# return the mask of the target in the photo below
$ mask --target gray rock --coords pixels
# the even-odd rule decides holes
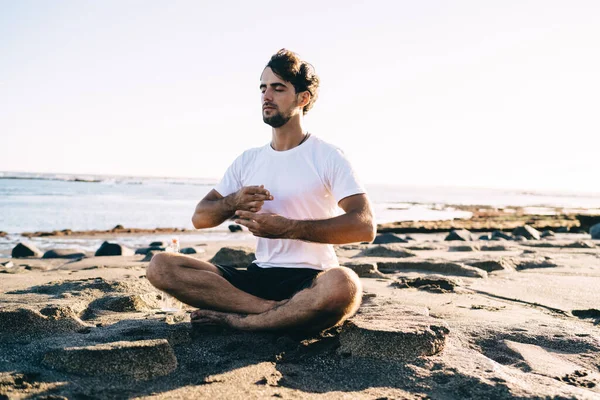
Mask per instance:
[[[377,236],[373,242],[373,244],[379,244],[400,243],[406,243],[409,241],[404,239],[397,234],[391,233],[384,233],[377,235]]]
[[[485,278],[487,277],[487,273],[479,269],[464,264],[442,261],[436,261],[422,260],[420,261],[404,261],[382,262],[377,263],[378,268],[381,272],[390,273],[397,271],[406,270],[428,271],[453,275],[470,277]]]
[[[135,254],[141,254],[145,255],[149,253],[147,252],[154,251],[165,251],[166,249],[165,247],[159,246],[149,246],[151,247],[147,247],[139,248],[135,250]]]
[[[371,245],[359,253],[354,257],[375,257],[398,258],[403,258],[412,257],[416,256],[416,254],[406,249],[398,244],[390,243],[392,244]]]
[[[144,258],[144,259],[140,260],[143,262],[147,262],[151,261],[151,260],[155,254],[161,253],[161,251],[156,250],[152,250],[148,252]]]
[[[53,259],[57,258],[64,259],[80,259],[86,257],[85,253],[77,250],[69,249],[57,249],[55,250],[50,250],[45,252],[42,258],[47,259]]]
[[[491,240],[513,240],[513,237],[509,234],[506,233],[498,230],[496,230],[492,232],[491,236]]]
[[[234,224],[232,224],[228,226],[228,228],[232,233],[236,232],[240,232],[243,231],[242,226]]]
[[[449,247],[448,251],[451,252],[468,252],[479,251],[480,247],[477,245],[463,245],[461,246],[453,246]]]
[[[149,244],[149,247],[165,247],[165,243],[162,241],[154,241]]]
[[[180,251],[180,253],[185,254],[195,254],[202,253],[204,252],[203,248],[202,251],[198,251],[196,248],[192,247],[185,247],[187,248],[182,248]]]
[[[555,237],[555,233],[552,231],[548,230],[544,230],[541,234],[540,237],[542,238]]]
[[[562,226],[556,229],[556,233],[567,233],[569,232],[569,228],[567,227]]]
[[[528,225],[523,225],[525,226],[515,228],[512,233],[512,235],[516,237],[521,236],[525,237],[528,240],[539,240],[541,236],[540,232],[534,228]]]
[[[410,360],[422,356],[430,356],[438,353],[444,349],[449,331],[448,325],[444,321],[430,317],[425,310],[421,311],[415,308],[382,306],[370,307],[362,306],[361,312],[345,323],[339,336],[340,346],[337,352],[343,355],[360,358],[388,360]]]
[[[240,246],[238,247],[225,247],[220,249],[210,261],[211,263],[224,266],[229,266],[237,268],[245,268],[252,264],[255,259],[255,254],[252,248]]]
[[[488,234],[483,235],[479,236],[478,240],[489,241],[491,238],[492,237]]]
[[[486,246],[481,246],[480,250],[483,251],[511,251],[512,249],[511,247],[503,245],[484,245]]]
[[[45,354],[43,363],[55,369],[71,373],[88,376],[100,376],[104,375],[125,376],[143,380],[155,377],[168,375],[177,368],[177,359],[168,341],[164,339],[157,340],[124,341],[83,347],[75,347],[54,349]]]
[[[518,242],[524,242],[528,240],[525,236],[517,235],[518,236],[514,236],[514,240]]]
[[[134,251],[120,244],[116,243],[112,243],[105,241],[96,252],[94,256],[127,256],[134,255]]]
[[[497,260],[470,261],[466,261],[465,263],[473,267],[481,269],[487,272],[499,271],[503,270],[510,271],[514,271],[516,268],[515,263],[510,259],[505,258],[501,258]]]
[[[19,242],[12,250],[11,254],[12,258],[24,258],[33,257],[38,258],[42,257],[43,252],[34,245],[30,243],[25,243]]]
[[[563,246],[563,247],[568,248],[579,248],[590,249],[597,248],[595,244],[591,242],[582,241],[578,241],[576,242],[570,243]]]
[[[473,239],[471,232],[465,229],[459,229],[457,230],[453,230],[448,234],[444,240],[447,241],[472,241]]]
[[[352,262],[343,264],[343,266],[348,268],[354,271],[359,277],[368,278],[381,278],[386,276],[380,272],[377,267],[376,263]]]
[[[591,238],[596,240],[600,240],[600,224],[595,224],[590,228],[590,232]]]

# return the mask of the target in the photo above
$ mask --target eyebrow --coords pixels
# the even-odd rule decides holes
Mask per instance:
[[[286,85],[282,83],[276,82],[269,85],[273,88],[282,87],[287,88],[287,86]],[[263,83],[261,84],[260,85],[260,89],[266,88],[267,86],[267,85]]]

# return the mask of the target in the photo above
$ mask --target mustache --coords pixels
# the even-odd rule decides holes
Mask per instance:
[[[277,106],[275,104],[271,103],[263,103],[263,110],[266,107],[271,107],[277,109]]]

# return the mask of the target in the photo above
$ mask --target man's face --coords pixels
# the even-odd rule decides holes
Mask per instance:
[[[292,84],[283,80],[276,75],[268,66],[262,73],[260,87],[262,94],[261,98],[262,102],[262,111],[263,121],[267,124],[275,128],[283,126],[296,114],[302,110],[298,105],[298,99]]]

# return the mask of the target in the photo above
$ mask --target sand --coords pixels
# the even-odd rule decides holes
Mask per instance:
[[[408,399],[600,398],[600,241],[591,241],[587,235],[566,233],[534,242],[444,242],[445,234],[415,234],[416,241],[391,245],[349,245],[336,248],[341,262],[360,273],[365,292],[360,312],[340,327],[309,337],[292,332],[254,333],[192,327],[187,306],[176,312],[161,311],[161,294],[146,281],[144,255],[88,257],[78,261],[63,259],[0,259],[0,263],[12,261],[12,267],[0,267],[0,355],[0,399],[41,398],[168,398],[261,399],[265,398]],[[207,261],[222,247],[248,244],[247,238],[239,241],[208,243],[196,257]],[[572,246],[583,239],[589,246]]]

